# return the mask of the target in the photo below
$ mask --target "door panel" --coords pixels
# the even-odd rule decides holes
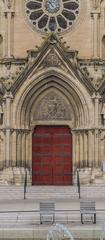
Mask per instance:
[[[72,136],[69,128],[65,126],[37,126],[34,131],[32,139],[32,184],[35,185],[71,185],[72,183]]]

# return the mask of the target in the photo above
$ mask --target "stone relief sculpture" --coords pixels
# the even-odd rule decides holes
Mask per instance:
[[[67,119],[65,120],[69,119],[69,120],[71,119],[71,115],[72,115],[68,105],[65,102],[61,96],[59,96],[56,94],[52,92],[53,93],[51,93],[46,96],[40,101],[39,106],[40,106],[38,112],[35,117],[36,120],[36,118],[41,120],[48,119],[46,120],[53,119],[51,120],[56,119]]]
[[[52,50],[48,55],[44,61],[43,63],[44,67],[55,66],[56,67],[57,65],[57,67],[61,64],[60,60],[54,50],[52,48]]]

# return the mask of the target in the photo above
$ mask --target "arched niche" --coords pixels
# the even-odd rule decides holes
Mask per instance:
[[[70,76],[70,79],[66,79],[64,74],[64,78],[63,79],[63,75],[57,76],[57,75],[54,71],[54,75],[49,76],[45,78],[44,79],[42,75],[40,79],[37,76],[38,81],[35,81],[35,76],[34,78],[31,85],[30,83],[28,87],[27,88],[25,83],[25,88],[20,91],[20,97],[19,95],[19,91],[15,98],[14,104],[14,111],[13,115],[14,123],[17,127],[25,127],[30,126],[30,125],[33,121],[38,119],[37,110],[41,105],[40,100],[44,98],[47,93],[54,91],[55,94],[59,95],[58,103],[62,97],[63,100],[64,98],[65,103],[70,106],[70,113],[72,108],[74,118],[71,119],[72,122],[74,122],[73,127],[80,127],[87,126],[87,125],[90,121],[90,112],[91,100],[89,105],[89,98],[87,103],[87,98],[88,92],[82,87],[82,90],[81,87],[81,83],[79,87],[78,88],[77,83],[76,81],[76,85]],[[47,107],[47,112],[48,110],[48,105]],[[66,119],[68,121],[67,116]],[[52,102],[51,105],[53,105]],[[85,91],[85,96],[84,94]]]

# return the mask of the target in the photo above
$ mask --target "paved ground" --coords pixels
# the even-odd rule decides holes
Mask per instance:
[[[36,198],[32,195],[28,193],[28,199],[26,193],[26,200],[23,199],[23,187],[21,191],[21,195],[19,195],[19,188],[17,192],[15,188],[15,197],[13,198],[9,196],[13,196],[12,187],[8,188],[8,196],[6,193],[6,188],[2,186],[2,189],[0,189],[0,194],[3,194],[3,196],[0,195],[0,239],[23,239],[23,235],[27,240],[34,239],[45,239],[50,225],[46,224],[40,225],[39,202],[44,201],[48,201],[48,199],[45,195],[43,199],[42,195],[40,200],[38,196]],[[93,224],[89,216],[85,216],[86,222],[82,225],[80,221],[80,200],[77,195],[73,197],[64,198],[64,193],[62,198],[49,198],[50,200],[54,200],[55,204],[55,210],[56,214],[55,221],[67,225],[71,230],[75,238],[79,238],[83,239],[87,238],[89,239],[93,239],[97,238],[102,240],[105,236],[105,200],[104,195],[99,196],[98,187],[95,191],[95,195],[97,191],[97,197],[94,198],[94,193],[91,198],[96,200],[97,223]]]
[[[36,225],[40,223],[39,205],[39,201],[26,199],[27,200],[12,200],[6,201],[8,200],[2,201],[0,203],[0,226],[1,226],[6,223],[7,225],[13,223],[19,224],[22,222],[23,226],[25,224],[36,224]],[[75,225],[81,224],[80,221],[80,200],[78,199],[76,200],[68,200],[58,202],[55,201],[56,221],[56,222],[67,223],[65,224],[69,223],[74,226]],[[96,200],[97,223],[97,226],[101,224],[102,225],[105,221],[105,201],[100,199],[101,200],[97,199],[99,200]],[[90,217],[87,217],[89,221],[90,221]],[[89,222],[89,226],[90,224],[90,222]],[[86,225],[88,225],[87,222]]]
[[[7,199],[0,201],[0,211],[31,211],[39,210],[39,202],[43,201],[43,200],[38,201],[38,200],[31,199],[19,200],[5,200]],[[55,206],[56,210],[80,210],[80,203],[81,199],[77,199],[73,200],[69,199],[70,200],[65,199],[65,201],[63,198],[63,201],[59,200],[61,201],[55,200],[54,203],[55,201]],[[101,210],[105,211],[105,200],[103,199],[97,199],[95,200],[96,204],[96,209],[97,211]],[[47,201],[47,200],[44,199],[44,201]]]

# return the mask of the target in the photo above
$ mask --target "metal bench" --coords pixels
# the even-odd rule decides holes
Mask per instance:
[[[40,224],[45,223],[54,223],[55,217],[55,203],[51,202],[44,202],[40,203]]]
[[[95,205],[95,201],[89,200],[84,200],[80,202],[80,206],[81,220],[82,225],[84,223],[83,219],[83,215],[89,215],[93,216],[93,222],[95,225],[96,221],[96,214]]]

